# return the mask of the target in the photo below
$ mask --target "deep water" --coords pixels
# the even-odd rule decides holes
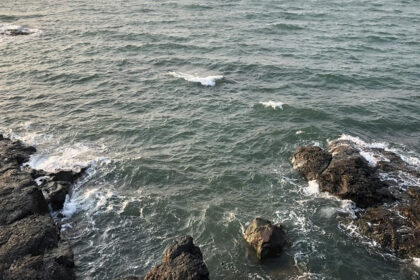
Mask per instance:
[[[350,203],[320,194],[292,169],[289,158],[299,145],[314,144],[322,146],[343,134],[365,145],[378,142],[397,151],[414,164],[420,165],[420,0],[380,0],[210,1],[70,0],[48,1],[6,0],[0,2],[0,26],[19,25],[32,29],[33,35],[11,37],[0,35],[0,132],[37,146],[39,152],[31,161],[32,166],[45,169],[68,168],[90,164],[89,176],[79,183],[66,205],[65,234],[73,245],[78,279],[109,279],[130,274],[142,276],[160,260],[163,250],[178,235],[190,234],[201,248],[213,279],[418,279],[420,270],[412,260],[400,260],[358,235],[352,224],[353,209]],[[280,259],[259,263],[242,238],[243,227],[257,215],[284,224],[292,242],[291,247]]]

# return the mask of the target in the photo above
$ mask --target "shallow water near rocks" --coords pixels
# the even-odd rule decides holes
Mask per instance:
[[[359,236],[351,221],[355,210],[350,204],[319,193],[314,185],[309,186],[291,167],[290,156],[299,145],[313,144],[323,146],[329,141],[343,136],[359,142],[361,148],[381,142],[416,166],[420,161],[420,84],[419,43],[420,2],[413,0],[337,1],[147,1],[27,1],[3,1],[0,5],[0,24],[21,26],[38,31],[26,36],[0,36],[0,131],[37,147],[39,152],[31,161],[32,166],[49,169],[90,165],[89,176],[77,185],[66,205],[65,233],[74,247],[77,279],[110,279],[126,275],[143,275],[160,260],[163,250],[179,235],[190,234],[201,248],[212,279],[416,279],[419,275],[418,260],[400,260]],[[293,244],[281,258],[260,263],[241,237],[244,226],[256,216],[283,223]]]

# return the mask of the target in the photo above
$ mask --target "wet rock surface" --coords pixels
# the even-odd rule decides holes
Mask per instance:
[[[11,140],[0,135],[0,263],[0,280],[19,279],[74,279],[73,269],[74,265],[72,252],[68,243],[60,234],[60,229],[54,222],[49,213],[48,203],[55,210],[59,210],[63,205],[65,196],[69,193],[71,186],[80,175],[69,171],[49,174],[43,171],[36,171],[22,166],[37,149],[26,146],[20,142]],[[42,176],[46,177],[38,185],[34,180]]]
[[[420,256],[420,231],[418,227],[413,226],[407,218],[401,215],[394,209],[389,209],[381,206],[370,208],[356,221],[356,224],[359,228],[361,233],[373,240],[383,247],[395,252],[398,255],[402,257],[413,257]]]
[[[203,260],[203,256],[199,247],[194,245],[192,237],[188,236],[183,236],[176,240],[172,246],[164,251],[162,263],[155,266],[148,272],[144,278],[146,280],[205,280],[209,279],[209,273],[206,265]]]
[[[367,152],[359,149],[353,142],[346,140],[340,140],[329,143],[327,149],[310,146],[298,148],[292,158],[293,167],[297,170],[308,180],[316,180],[320,187],[320,191],[325,191],[344,199],[350,199],[359,207],[366,209],[360,212],[355,223],[362,234],[368,237],[386,249],[391,251],[402,257],[420,257],[420,185],[407,187],[400,174],[407,174],[412,177],[419,179],[420,175],[416,167],[409,164],[396,154],[391,151],[379,148],[373,148]],[[332,158],[326,167],[325,165],[328,157],[327,153]],[[366,157],[373,157],[368,161]]]
[[[258,259],[262,259],[279,256],[283,252],[284,248],[288,245],[287,236],[281,225],[276,225],[269,221],[265,219],[261,218],[255,218],[249,225],[246,229],[244,233],[244,237],[247,243],[253,247],[256,251]]]
[[[293,167],[303,174],[307,180],[317,180],[321,191],[325,191],[335,195],[343,199],[349,199],[355,202],[358,207],[364,208],[394,200],[387,189],[387,185],[380,180],[376,169],[370,166],[366,159],[361,156],[357,149],[348,144],[344,141],[338,141],[329,145],[328,150],[323,150],[318,147],[299,147],[292,159]],[[326,164],[328,157],[332,159]]]

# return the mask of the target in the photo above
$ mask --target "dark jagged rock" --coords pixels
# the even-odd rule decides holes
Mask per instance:
[[[357,206],[367,209],[355,222],[361,233],[375,241],[385,249],[393,251],[401,257],[420,257],[420,186],[415,186],[408,188],[404,187],[404,179],[398,179],[401,172],[420,179],[419,170],[405,161],[395,153],[379,148],[365,148],[364,152],[374,158],[371,164],[361,155],[361,148],[356,147],[356,143],[346,140],[340,140],[330,143],[327,150],[323,150],[317,147],[299,147],[292,158],[293,167],[303,174],[307,180],[316,180],[322,191],[326,191],[344,199],[349,199],[355,202]],[[332,158],[326,167],[328,157],[328,153]],[[380,174],[386,174],[381,179]]]
[[[319,175],[327,168],[332,158],[330,153],[316,146],[308,146],[306,147],[299,147],[292,157],[292,162],[294,169],[298,170],[299,172],[303,174],[308,181],[318,179]]]
[[[76,171],[70,170],[61,170],[55,173],[54,173],[46,174],[51,177],[53,181],[59,181],[64,182],[73,183],[82,176],[87,169],[86,167],[84,168],[78,168],[80,169]]]
[[[70,182],[56,182],[47,179],[44,183],[53,182],[55,189],[50,191],[47,202],[39,186],[35,183],[34,179],[47,174],[41,171],[35,171],[27,167],[22,169],[21,164],[28,160],[31,154],[35,152],[35,148],[26,146],[20,142],[11,140],[1,136],[0,141],[0,261],[0,280],[31,279],[52,280],[69,280],[74,279],[73,269],[74,265],[72,253],[68,243],[62,238],[58,227],[48,213],[48,202],[50,202],[54,209],[59,209],[64,192],[69,192]]]
[[[357,150],[345,141],[337,141],[329,145],[328,151],[323,150],[318,147],[311,146],[298,148],[292,159],[293,166],[309,180],[316,180],[320,186],[320,190],[329,192],[343,199],[349,199],[355,202],[357,206],[364,208],[379,204],[388,201],[392,201],[392,196],[387,190],[387,185],[382,182],[378,177],[376,169],[370,166]],[[329,157],[332,160],[328,161]]]
[[[400,207],[402,214],[408,218],[414,227],[416,227],[420,230],[420,192],[419,188],[411,187],[406,190],[410,197],[410,199],[408,204],[401,207]]]
[[[35,148],[30,146],[26,146],[19,141],[12,141],[2,136],[0,143],[0,152],[1,166],[9,164],[19,165],[29,160],[30,155],[36,152]]]
[[[375,207],[368,209],[362,217],[356,221],[361,233],[372,239],[386,249],[390,249],[396,252],[399,256],[404,257],[412,256],[413,257],[420,256],[420,228],[412,226],[408,219],[398,214],[398,212],[379,206],[381,207]]]
[[[147,273],[144,279],[147,280],[205,280],[209,279],[209,272],[203,260],[203,257],[200,248],[193,244],[193,239],[189,236],[184,236],[175,241],[173,245],[164,252],[163,260],[162,263],[155,266]]]
[[[73,254],[69,245],[67,242],[59,242],[58,247],[53,249],[42,255],[38,255],[34,256],[28,255],[14,262],[13,264],[5,274],[5,279],[13,280],[28,279],[26,280],[51,279],[70,280],[74,279],[73,271],[74,265],[73,258]]]
[[[279,256],[283,251],[285,247],[288,243],[287,239],[286,234],[281,225],[274,225],[269,221],[265,219],[259,218],[255,218],[250,224],[247,228],[244,233],[244,237],[247,242],[256,250],[258,259],[262,259]]]
[[[66,196],[70,191],[71,186],[70,182],[62,181],[57,182],[51,181],[47,183],[42,185],[42,188],[44,196],[46,200],[51,206],[54,211],[62,209],[65,201]]]

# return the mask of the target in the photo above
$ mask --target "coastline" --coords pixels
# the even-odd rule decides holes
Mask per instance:
[[[0,280],[34,279],[71,280],[75,279],[73,254],[69,243],[60,231],[60,225],[56,224],[51,215],[51,211],[62,209],[65,197],[69,194],[72,185],[77,178],[81,176],[84,170],[77,173],[71,171],[61,170],[54,173],[48,173],[44,171],[32,169],[23,165],[36,151],[35,147],[25,145],[19,141],[14,141],[0,135],[0,206],[2,210],[0,214]]]

